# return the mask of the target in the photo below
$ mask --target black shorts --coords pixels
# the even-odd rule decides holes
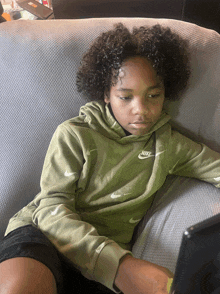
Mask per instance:
[[[88,293],[93,294],[99,294],[103,293],[110,294],[115,293],[99,283],[87,279],[70,263],[68,259],[63,256],[40,230],[30,225],[28,225],[17,229],[9,233],[0,243],[0,262],[17,257],[27,257],[32,258],[41,262],[49,268],[54,275],[57,285],[58,294],[66,294],[70,293],[83,294]]]

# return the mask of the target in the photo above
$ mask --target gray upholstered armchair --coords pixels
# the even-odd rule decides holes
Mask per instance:
[[[166,104],[167,111],[172,115],[174,126],[183,133],[194,139],[205,143],[215,150],[220,152],[220,35],[214,31],[202,28],[190,23],[174,20],[138,18],[100,19],[30,21],[26,20],[7,22],[0,24],[0,75],[1,87],[0,91],[1,107],[1,175],[0,210],[0,235],[3,236],[9,218],[30,201],[38,193],[41,171],[45,154],[52,135],[58,124],[78,114],[79,108],[86,100],[76,91],[75,76],[82,55],[96,36],[101,32],[112,27],[113,23],[122,22],[129,27],[160,23],[170,27],[189,40],[191,53],[192,74],[188,88],[179,101]],[[141,233],[135,243],[133,252],[136,256],[147,259],[167,267],[174,269],[180,241],[180,237],[184,228],[207,217],[220,212],[220,190],[209,184],[188,178],[170,177],[156,196],[152,208],[148,213],[140,228]]]

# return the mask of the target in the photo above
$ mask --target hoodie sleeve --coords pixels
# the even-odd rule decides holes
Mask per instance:
[[[72,261],[85,277],[99,282],[114,291],[113,285],[119,264],[120,259],[126,254],[131,254],[130,251],[124,250],[115,242],[104,236],[100,236],[95,228],[88,223],[82,221],[76,209],[77,183],[83,171],[83,166],[84,162],[83,153],[77,138],[63,126],[59,126],[52,139],[45,159],[41,180],[41,192],[36,197],[34,201],[37,208],[33,214],[33,221],[44,233],[62,254]]]
[[[218,188],[220,188],[220,153],[214,151],[209,148],[203,144],[195,142],[177,132],[173,132],[172,139],[169,146],[169,173],[174,174],[179,176],[192,177],[208,182],[212,184]]]

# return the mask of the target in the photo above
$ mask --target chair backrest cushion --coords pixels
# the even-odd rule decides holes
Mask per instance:
[[[214,31],[202,28],[190,23],[175,20],[136,18],[107,18],[105,19],[62,20],[33,21],[25,20],[2,23],[0,27],[0,77],[1,85],[0,89],[1,109],[1,160],[0,233],[3,234],[9,218],[32,199],[39,191],[40,176],[44,159],[51,137],[58,124],[78,114],[79,108],[87,101],[76,91],[75,80],[75,75],[83,53],[87,50],[93,40],[99,33],[112,28],[114,23],[122,22],[130,28],[134,26],[161,24],[170,27],[183,37],[189,39],[190,43],[192,74],[188,88],[179,101],[170,103],[166,106],[168,111],[172,115],[175,126],[184,133],[193,138],[201,141],[220,152],[220,36]]]

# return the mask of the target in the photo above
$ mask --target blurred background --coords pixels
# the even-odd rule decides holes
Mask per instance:
[[[100,17],[140,17],[163,18],[171,18],[191,22],[215,30],[220,33],[220,0],[132,0],[55,0],[0,0],[0,16],[2,13],[3,20],[36,19],[66,19]]]
[[[3,17],[8,21],[22,19],[31,19],[29,20],[42,19],[37,17],[37,16],[25,9],[24,9],[17,4],[17,1],[13,0],[1,0],[0,2],[2,6],[3,11],[2,13],[2,17]],[[51,0],[38,0],[36,1],[40,3],[38,4],[43,4],[44,6],[49,8],[52,9],[52,5]]]

